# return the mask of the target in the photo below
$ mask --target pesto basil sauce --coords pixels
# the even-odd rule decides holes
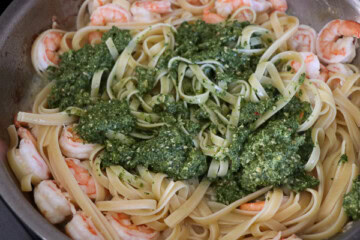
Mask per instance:
[[[115,99],[106,101],[101,100],[92,105],[88,106],[84,114],[80,116],[79,121],[75,128],[75,130],[79,136],[87,142],[103,144],[106,139],[106,134],[110,131],[118,132],[126,135],[130,133],[134,130],[136,122],[136,118],[132,115],[131,115],[129,106],[126,101],[122,101]]]
[[[110,166],[115,164],[119,164],[129,170],[133,170],[139,165],[144,166],[155,172],[160,172],[165,173],[170,177],[176,180],[179,179],[190,179],[204,175],[208,169],[206,157],[202,154],[200,150],[195,148],[190,137],[182,132],[183,131],[176,126],[172,127],[165,127],[161,128],[158,136],[146,141],[139,142],[129,147],[121,145],[121,143],[114,141],[107,141],[106,148],[102,158],[102,167]]]
[[[306,119],[311,113],[311,108],[309,103],[301,101],[295,96],[283,109],[258,129],[253,131],[249,125],[239,125],[233,136],[233,141],[227,152],[228,158],[231,162],[230,172],[226,178],[215,180],[214,187],[216,194],[217,200],[223,203],[228,204],[232,202],[244,193],[244,194],[256,191],[260,188],[266,186],[287,187],[295,191],[302,191],[307,188],[311,188],[316,187],[319,183],[317,179],[305,173],[304,166],[310,155],[313,148],[313,144],[311,138],[311,131],[309,130],[304,133],[297,133],[297,130],[303,119]],[[222,188],[224,182],[232,188]],[[244,115],[240,115],[241,120]],[[244,119],[248,119],[246,114]]]
[[[355,221],[360,219],[360,174],[353,182],[352,188],[351,191],[344,196],[343,207],[344,208],[346,213],[351,219]]]
[[[61,61],[58,67],[48,67],[47,72],[50,80],[55,81],[55,85],[52,89],[48,99],[48,104],[50,108],[56,108],[58,107],[63,110],[70,106],[85,107],[91,104],[90,95],[92,77],[97,70],[106,70],[106,72],[103,76],[103,79],[107,78],[108,73],[114,65],[114,61],[105,43],[106,40],[111,37],[119,53],[122,52],[132,38],[128,30],[121,30],[115,27],[102,35],[102,43],[92,46],[88,44],[78,50],[71,50],[65,53],[60,56]]]

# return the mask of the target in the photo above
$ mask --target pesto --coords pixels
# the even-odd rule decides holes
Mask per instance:
[[[140,94],[144,94],[149,92],[149,91],[153,89],[156,78],[156,70],[151,68],[146,68],[141,66],[137,66],[135,69],[135,76],[137,80],[137,89],[139,90]]]
[[[348,162],[348,158],[346,154],[342,154],[339,161],[339,164],[343,164],[347,162]]]
[[[167,64],[170,59],[175,56],[180,56],[188,59],[194,62],[208,60],[210,59],[219,61],[225,66],[224,71],[208,72],[207,75],[213,80],[217,82],[223,81],[229,83],[240,79],[247,80],[249,77],[255,70],[260,57],[259,55],[248,55],[239,53],[237,50],[242,48],[236,44],[244,28],[250,24],[247,22],[229,21],[219,24],[207,24],[200,20],[199,20],[192,24],[185,22],[180,25],[175,36],[176,45],[174,51],[168,50],[162,55],[157,66],[159,68],[167,68]],[[177,64],[173,64],[173,69],[177,69]],[[259,48],[263,46],[255,46]]]
[[[157,137],[146,141],[140,142],[137,146],[136,153],[134,161],[156,172],[162,172],[175,179],[189,179],[194,177],[198,177],[206,173],[207,169],[207,164],[206,157],[201,152],[201,151],[193,147],[191,138],[185,134],[177,127],[162,127]]]
[[[215,189],[215,193],[216,199],[219,202],[227,205],[245,196],[249,193],[241,188],[241,185],[235,180],[239,178],[239,176],[234,176],[233,174],[229,174],[224,177],[218,180],[213,184],[213,188]]]
[[[282,110],[258,129],[254,130],[249,127],[242,124],[235,129],[232,137],[233,141],[226,154],[231,163],[230,172],[225,178],[216,180],[213,186],[216,192],[217,200],[226,203],[230,203],[236,200],[232,192],[253,192],[262,187],[269,186],[285,186],[295,191],[302,191],[307,188],[311,188],[316,187],[319,183],[317,179],[305,173],[304,166],[310,155],[313,148],[313,144],[311,138],[311,131],[309,130],[304,133],[297,133],[297,130],[300,125],[311,113],[311,108],[309,103],[301,101],[295,96]],[[226,181],[232,188],[221,188],[218,182]]]
[[[205,174],[208,168],[206,158],[201,151],[195,148],[192,144],[191,138],[185,134],[177,127],[162,127],[160,130],[158,135],[152,139],[139,142],[131,146],[124,146],[120,143],[116,141],[107,141],[106,147],[102,159],[102,167],[119,164],[128,170],[132,170],[136,168],[136,166],[141,165],[155,172],[159,172],[167,174],[168,176],[177,180],[180,179],[189,179],[201,176]]]
[[[353,184],[350,192],[344,195],[343,207],[346,213],[351,219],[355,221],[360,219],[360,174],[353,182]]]
[[[106,133],[110,130],[115,132],[119,132],[124,134],[128,134],[133,131],[136,121],[135,117],[131,115],[129,106],[127,102],[114,99],[106,101],[102,100],[97,102],[93,105],[89,106],[86,110],[83,116],[80,116],[78,125],[76,125],[75,130],[79,136],[87,142],[104,144],[106,138]]]
[[[121,53],[128,44],[131,39],[130,31],[126,30],[121,30],[115,27],[114,27],[102,36],[102,43],[92,46],[87,44],[79,50],[71,50],[59,56],[61,60],[58,67],[50,67],[46,70],[49,76],[49,80],[55,81],[55,85],[52,89],[48,99],[48,104],[50,108],[56,108],[58,107],[63,110],[70,106],[85,107],[91,104],[90,95],[92,77],[97,70],[106,70],[106,74],[102,77],[106,78],[108,73],[114,65],[114,61],[105,43],[108,38],[111,37],[118,51]]]

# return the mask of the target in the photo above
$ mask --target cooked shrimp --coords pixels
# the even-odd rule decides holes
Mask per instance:
[[[64,33],[54,30],[48,30],[38,37],[41,39],[39,41],[36,55],[37,59],[38,65],[39,70],[42,71],[46,70],[49,66],[54,66],[58,65],[60,61],[59,52],[62,38],[64,34]]]
[[[257,201],[259,202],[249,203],[245,203],[239,206],[241,207],[238,207],[242,210],[251,211],[261,211],[263,209],[265,205],[265,201]],[[286,196],[284,196],[282,200],[282,204],[286,202],[289,198]]]
[[[294,50],[298,52],[311,52],[315,53],[315,44],[317,35],[315,30],[312,28],[306,25],[300,25],[297,31],[296,32],[288,41],[289,46],[291,50]]]
[[[30,132],[30,131],[22,127],[20,127],[17,132],[21,139],[20,141],[19,148],[15,152],[15,156],[14,160],[21,166],[24,166],[24,168],[27,172],[27,174],[32,174],[36,177],[42,180],[50,178],[50,172],[48,167],[36,148],[37,143],[35,138]]]
[[[109,3],[111,1],[107,0],[91,0],[90,2],[89,0],[88,7],[89,13],[92,14],[97,8]]]
[[[131,13],[133,14],[135,22],[136,21],[150,21],[158,19],[161,17],[160,14],[168,13],[172,11],[171,6],[171,2],[168,0],[154,1],[150,1],[146,0],[144,1],[137,1],[133,3],[130,9]]]
[[[201,0],[188,0],[189,3],[193,5],[202,5],[202,4]]]
[[[328,78],[325,82],[329,85],[331,89],[334,89],[344,84],[343,77],[348,77],[354,74],[353,70],[345,64],[339,63],[333,63],[335,64],[330,64],[326,67],[328,71]]]
[[[218,14],[210,12],[210,10],[209,9],[205,9],[203,13],[203,18],[202,18],[205,22],[210,24],[214,24],[225,21],[225,18]]]
[[[272,9],[276,11],[285,12],[286,12],[288,8],[287,1],[288,0],[270,0],[271,6],[272,4]]]
[[[97,26],[104,26],[111,23],[116,23],[127,22],[129,21],[131,17],[130,13],[123,8],[115,4],[106,4],[106,5],[99,7],[91,14],[90,21],[90,25]]]
[[[156,231],[150,228],[145,225],[134,225],[128,215],[121,213],[108,213],[107,216],[106,216],[110,223],[116,231],[119,236],[124,240],[150,240],[157,239],[159,236],[159,232]]]
[[[89,33],[88,38],[90,44],[92,45],[101,43],[101,40],[103,33],[99,31],[97,31]]]
[[[306,76],[309,78],[316,79],[320,79],[320,62],[317,56],[311,52],[300,52],[301,56],[303,57],[306,69],[305,70]],[[290,61],[290,65],[296,72],[300,67],[300,63],[293,60],[294,61]]]
[[[247,203],[240,205],[240,209],[242,210],[251,211],[260,211],[264,208],[265,204],[265,201],[258,201],[260,202],[251,203]]]
[[[341,20],[337,19],[332,21],[325,25],[323,29],[321,30],[317,39],[316,44],[317,53],[320,59],[321,60],[326,63],[344,63],[351,62],[354,58],[356,54],[356,38],[360,38],[360,23],[352,21],[346,20]]]
[[[251,7],[254,11],[258,12],[262,12],[267,10],[271,7],[271,3],[270,3],[265,0],[216,0],[215,5],[216,12],[221,16],[223,17],[227,17],[231,14],[237,9],[241,7],[246,7],[244,6]]]
[[[83,191],[85,193],[91,198],[95,198],[96,196],[96,187],[94,178],[91,175],[88,170],[84,167],[80,161],[80,160],[72,158],[66,158],[65,160],[67,165],[78,183],[80,187]]]
[[[74,208],[72,204],[69,201],[64,194],[58,187],[54,181],[50,180],[44,180],[35,188],[34,193],[34,199],[36,204],[40,211],[45,217],[48,220],[53,224],[55,224],[63,222],[67,216],[71,215]]]
[[[320,62],[320,77],[319,79],[325,82],[326,82],[329,76],[329,72],[327,68],[322,64]]]
[[[104,239],[100,232],[97,230],[90,218],[86,216],[83,212],[77,212],[73,217],[71,221],[66,224],[65,229],[66,233],[74,240],[102,240]]]
[[[333,63],[335,64],[331,64],[327,65],[327,69],[329,72],[329,74],[341,74],[345,76],[350,76],[354,74],[353,70],[348,66],[346,64],[338,63]]]
[[[67,157],[81,159],[89,159],[91,153],[95,146],[95,144],[87,144],[73,131],[73,127],[72,126],[68,126],[63,128],[59,141],[59,144],[61,148],[63,154]]]

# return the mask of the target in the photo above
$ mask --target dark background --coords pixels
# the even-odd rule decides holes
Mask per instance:
[[[0,239],[13,240],[26,240],[39,239],[29,230],[24,227],[17,218],[6,205],[2,199],[0,197],[0,230],[1,234]],[[3,0],[0,8],[0,12],[1,14],[12,1],[10,0]],[[22,0],[25,1],[32,1],[30,0]]]

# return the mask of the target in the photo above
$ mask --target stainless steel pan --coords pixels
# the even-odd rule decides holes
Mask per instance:
[[[19,218],[42,239],[68,239],[65,235],[43,218],[33,206],[31,195],[21,193],[18,183],[7,164],[6,155],[6,150],[8,143],[8,138],[6,129],[13,119],[14,114],[20,110],[30,110],[31,99],[36,91],[43,83],[36,77],[31,65],[30,55],[31,45],[37,34],[50,27],[52,17],[55,16],[64,29],[70,29],[74,24],[76,13],[82,1],[78,0],[14,0],[0,18],[0,142],[0,195]],[[312,26],[317,30],[330,20],[337,18],[356,20],[360,22],[360,0],[288,0],[290,13],[300,18],[301,22]],[[337,235],[334,239],[352,240],[360,239],[360,221],[353,224],[352,228],[344,233]],[[360,53],[354,63],[360,65]]]

